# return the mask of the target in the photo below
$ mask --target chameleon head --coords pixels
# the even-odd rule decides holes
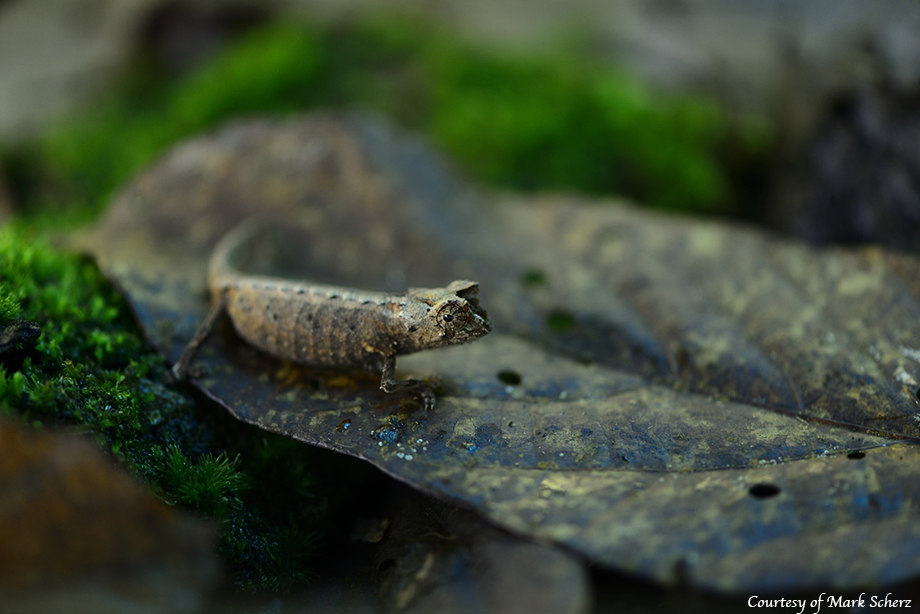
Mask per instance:
[[[440,338],[447,344],[458,344],[473,340],[483,336],[491,330],[491,325],[484,312],[481,308],[475,309],[467,300],[460,298],[453,298],[443,300],[435,304],[428,316],[433,319]]]
[[[479,305],[478,292],[478,283],[467,281],[454,281],[445,288],[430,290],[411,290],[410,294],[421,300],[429,307],[420,331],[426,338],[423,343],[430,347],[460,344],[482,337],[491,330],[491,324],[488,319],[486,311]]]

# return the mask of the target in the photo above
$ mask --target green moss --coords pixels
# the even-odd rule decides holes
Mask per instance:
[[[178,446],[173,445],[167,448],[163,468],[163,484],[174,497],[175,502],[196,508],[209,515],[223,519],[227,518],[230,511],[242,507],[242,500],[237,496],[248,488],[245,476],[235,469],[240,457],[231,462],[224,453],[215,457],[211,454],[201,455],[196,464],[188,459]]]
[[[4,413],[9,414],[13,413],[4,401],[8,399],[11,403],[23,397],[28,392],[28,383],[24,374],[19,371],[9,374],[0,364],[0,409]]]
[[[698,100],[655,98],[632,79],[595,66],[559,59],[504,59],[452,49],[435,56],[427,66],[437,83],[430,132],[471,171],[492,183],[524,189],[576,189],[584,192],[626,194],[641,202],[661,207],[697,210],[713,209],[724,202],[727,191],[727,178],[722,172],[715,154],[717,144],[726,135],[727,123],[714,104]]]
[[[0,355],[0,412],[38,424],[79,424],[91,430],[99,440],[166,500],[213,517],[222,529],[221,551],[238,586],[282,590],[310,576],[309,563],[315,554],[319,501],[309,487],[313,482],[303,458],[303,446],[269,445],[235,437],[223,444],[211,425],[200,419],[191,398],[161,385],[166,369],[163,359],[146,346],[125,305],[90,262],[56,251],[7,227],[0,230],[0,294],[7,314],[30,319],[43,329],[34,348]],[[262,469],[269,462],[286,468],[273,476]],[[292,543],[301,549],[295,558],[286,558]],[[291,541],[280,544],[279,535]]]
[[[0,294],[0,326],[7,324],[19,317],[21,310],[18,303],[11,294]]]

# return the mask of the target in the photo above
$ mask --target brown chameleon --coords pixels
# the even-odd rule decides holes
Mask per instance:
[[[333,367],[356,366],[373,367],[381,371],[380,389],[387,393],[419,386],[427,408],[433,407],[433,394],[416,380],[395,380],[396,356],[428,349],[460,344],[478,339],[490,331],[491,326],[485,311],[479,304],[477,283],[465,280],[453,281],[444,288],[410,289],[404,294],[368,291],[259,275],[243,274],[234,267],[238,253],[260,226],[255,221],[247,221],[232,230],[217,243],[210,259],[208,281],[213,307],[174,367],[173,374],[183,380],[195,351],[211,330],[220,314],[227,312],[238,334],[251,345],[273,356],[301,364]]]

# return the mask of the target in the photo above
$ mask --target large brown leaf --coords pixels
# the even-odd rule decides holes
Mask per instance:
[[[507,528],[568,545],[605,565],[668,583],[683,579],[695,585],[729,591],[821,585],[849,586],[894,581],[920,573],[920,536],[917,390],[920,379],[920,266],[916,260],[873,249],[817,251],[740,226],[652,215],[617,203],[595,204],[556,196],[536,200],[485,198],[457,181],[421,143],[395,135],[378,122],[319,116],[286,122],[246,121],[182,145],[127,187],[84,242],[127,294],[151,340],[175,360],[207,308],[203,271],[212,245],[228,228],[255,212],[276,220],[286,237],[286,261],[272,270],[341,285],[380,289],[443,285],[455,278],[477,279],[495,331],[474,344],[401,358],[399,373],[436,376],[440,382],[436,409],[426,414],[415,396],[380,393],[378,375],[346,370],[323,370],[282,363],[240,343],[226,322],[204,347],[196,363],[207,370],[196,384],[243,420],[308,442],[357,456],[426,491],[465,502]]]

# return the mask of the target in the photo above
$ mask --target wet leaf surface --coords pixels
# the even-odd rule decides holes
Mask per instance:
[[[0,541],[0,608],[3,612],[71,611],[126,612],[191,612],[200,610],[220,578],[212,528],[201,522],[175,513],[120,470],[91,443],[76,436],[50,435],[7,421],[0,421]]]
[[[477,279],[494,332],[474,344],[400,358],[399,374],[434,377],[438,406],[428,414],[413,394],[383,394],[377,374],[296,366],[273,359],[240,342],[225,321],[194,362],[203,374],[195,384],[248,423],[362,458],[425,491],[467,503],[507,528],[567,545],[607,566],[653,579],[729,591],[821,585],[848,586],[901,580],[920,572],[917,501],[920,357],[920,263],[877,249],[818,251],[743,227],[648,214],[621,204],[597,204],[559,196],[531,200],[485,197],[456,180],[422,143],[399,136],[375,121],[317,116],[283,123],[241,122],[180,146],[124,190],[94,230],[81,239],[128,297],[151,340],[174,360],[206,311],[205,264],[212,244],[234,224],[256,212],[279,227],[285,252],[270,271],[328,283],[383,290],[443,285],[454,278]]]

